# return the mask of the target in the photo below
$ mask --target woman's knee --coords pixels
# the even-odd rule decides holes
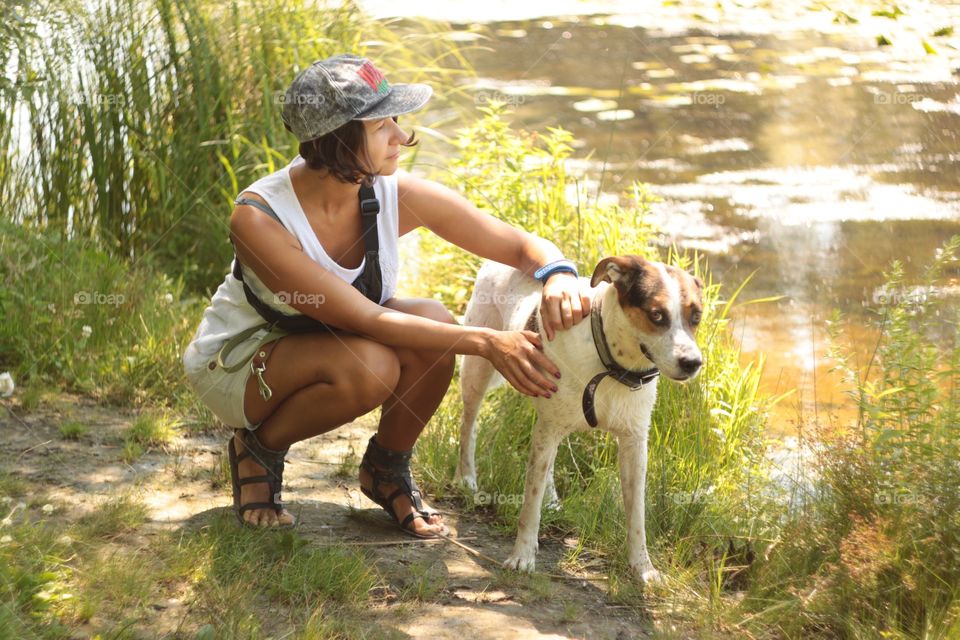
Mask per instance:
[[[384,303],[385,307],[401,311],[405,313],[427,318],[435,321],[453,324],[457,322],[455,318],[440,301],[428,298],[392,298]]]
[[[381,405],[391,396],[399,381],[401,370],[400,360],[396,352],[391,347],[365,340],[352,349],[355,356],[351,366],[345,369],[341,379],[345,387],[345,396],[355,404],[358,414],[366,413]]]
[[[439,322],[453,324],[458,323],[452,313],[439,301],[432,299],[422,299],[418,306],[420,311],[423,316]]]

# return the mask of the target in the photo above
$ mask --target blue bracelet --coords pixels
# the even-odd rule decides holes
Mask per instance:
[[[563,272],[570,272],[579,277],[575,263],[569,260],[561,259],[547,264],[538,269],[534,274],[534,278],[543,283],[554,273]]]

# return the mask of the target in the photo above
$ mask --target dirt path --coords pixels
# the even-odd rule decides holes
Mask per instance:
[[[647,638],[651,624],[635,609],[609,601],[604,580],[551,580],[541,575],[531,578],[504,571],[450,543],[413,540],[395,529],[385,514],[357,491],[354,459],[374,428],[373,420],[363,419],[291,448],[284,496],[300,519],[299,534],[315,545],[341,541],[362,546],[373,558],[389,586],[375,597],[370,612],[382,626],[396,630],[397,637],[466,638]],[[131,464],[121,462],[122,435],[135,416],[113,409],[98,407],[88,399],[62,395],[45,399],[42,407],[28,414],[12,403],[0,415],[0,472],[27,483],[29,500],[55,505],[53,517],[72,523],[113,496],[133,491],[148,507],[148,520],[138,532],[146,537],[191,526],[222,513],[230,503],[229,487],[224,485],[224,436],[178,436],[162,451],[150,451]],[[512,535],[503,535],[488,524],[486,512],[460,513],[458,501],[433,503],[464,543],[496,559],[506,558],[512,546]],[[144,629],[175,630],[191,605],[189,594],[143,608]],[[566,546],[574,541],[542,537],[538,571],[565,574],[558,564]],[[59,427],[66,421],[78,421],[90,429],[78,441],[64,440]],[[421,599],[400,598],[397,594],[415,589]],[[602,562],[597,572],[578,577],[604,578]],[[285,637],[291,630],[276,628],[274,637]]]

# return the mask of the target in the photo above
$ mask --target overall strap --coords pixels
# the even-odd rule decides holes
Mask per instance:
[[[382,274],[379,262],[379,243],[377,222],[380,206],[373,187],[361,185],[358,195],[362,222],[362,235],[365,247],[365,263],[363,271],[351,284],[366,297],[378,304],[382,293]],[[235,254],[233,276],[242,283],[245,296],[249,304],[271,325],[290,332],[325,331],[334,330],[329,325],[304,314],[289,315],[278,311],[259,298],[244,280],[242,266]],[[250,205],[267,214],[286,228],[279,216],[268,205],[256,200],[241,197],[234,202],[239,205]]]
[[[365,248],[365,266],[363,271],[352,284],[367,298],[379,305],[382,292],[382,274],[379,259],[379,244],[377,223],[380,210],[380,204],[372,187],[362,184],[358,193],[362,224],[362,232]]]

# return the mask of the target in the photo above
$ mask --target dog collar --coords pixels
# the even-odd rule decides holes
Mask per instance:
[[[617,364],[612,355],[606,340],[602,324],[601,311],[602,294],[596,294],[591,303],[591,323],[593,340],[599,356],[605,370],[593,377],[585,387],[582,397],[582,408],[584,416],[591,427],[595,427],[599,424],[595,411],[595,392],[599,384],[605,377],[609,376],[633,390],[638,390],[658,377],[660,373],[658,368],[654,367],[640,371],[628,370]]]

